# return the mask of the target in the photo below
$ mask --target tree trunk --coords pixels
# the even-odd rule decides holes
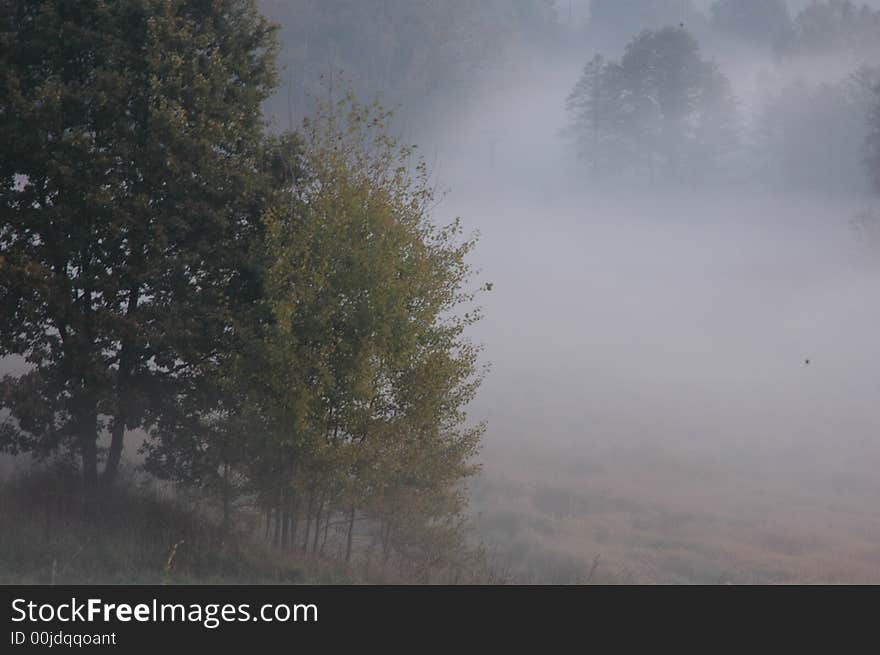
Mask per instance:
[[[392,528],[393,526],[390,519],[382,531],[382,544],[383,560],[382,567],[384,572],[384,570],[391,553],[391,542]]]
[[[282,530],[280,548],[285,551],[289,545],[290,530],[289,515],[289,500],[286,493],[283,493],[281,502]]]
[[[349,563],[351,558],[353,534],[353,529],[355,518],[355,506],[353,503],[351,506],[349,520],[347,535],[346,552],[345,559],[346,563]]]
[[[229,467],[228,463],[224,463],[223,479],[222,484],[222,530],[224,535],[228,534],[230,526],[230,500],[229,477]],[[105,475],[107,471],[105,468]]]
[[[95,413],[93,421],[90,417],[87,422],[89,424],[81,428],[80,437],[80,446],[83,474],[83,480],[88,499],[91,500],[95,498],[99,479],[98,476],[98,464],[97,460],[98,456],[97,441],[97,417]]]
[[[298,515],[299,501],[294,493],[294,497],[291,501],[291,508],[290,512],[291,516],[291,522],[290,549],[293,550],[296,545],[296,538],[298,526]]]
[[[52,491],[46,490],[43,495],[45,515],[45,528],[44,539],[46,543],[51,543],[52,539]]]
[[[323,498],[321,498],[318,503],[315,522],[315,529],[312,548],[312,554],[316,555],[318,551],[318,544],[320,532],[321,521],[323,505],[324,505]]]
[[[319,553],[323,556],[325,552],[325,549],[328,538],[329,527],[331,522],[332,513],[328,513],[327,517],[325,519],[323,534],[322,540]]]
[[[308,553],[308,547],[310,532],[311,516],[314,504],[314,496],[313,492],[310,492],[305,519],[306,520],[305,527],[305,532],[302,549],[304,553]]]
[[[116,409],[112,427],[111,440],[102,476],[102,482],[107,485],[112,484],[116,478],[123,450],[125,430],[130,419],[130,386],[134,355],[133,351],[134,347],[129,339],[124,338],[121,345],[116,384]],[[129,291],[128,304],[126,312],[127,318],[131,318],[137,308],[138,302],[139,287],[134,287]]]
[[[116,478],[123,448],[125,427],[124,418],[118,414],[114,419],[111,435],[111,440],[101,480],[104,485],[111,485]]]

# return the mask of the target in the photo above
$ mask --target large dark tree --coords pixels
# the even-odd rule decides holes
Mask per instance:
[[[111,480],[119,464],[125,430],[149,425],[163,410],[162,398],[178,399],[236,338],[235,320],[253,293],[246,255],[258,225],[253,221],[260,200],[261,104],[274,85],[274,31],[249,0],[49,0],[42,2],[3,2],[0,12],[0,355],[24,355],[31,366],[25,375],[3,379],[2,404],[15,420],[0,444],[4,449],[47,453],[69,447],[81,456],[86,486],[93,489],[99,480],[100,437],[110,437],[104,476]]]

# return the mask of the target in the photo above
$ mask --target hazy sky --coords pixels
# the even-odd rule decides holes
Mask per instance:
[[[588,15],[589,10],[590,0],[556,0],[557,10],[561,18],[566,19],[570,11],[574,18],[579,20]],[[811,0],[787,0],[787,4],[793,14],[799,11],[810,4]],[[714,0],[693,0],[694,6],[708,13]],[[855,0],[855,3],[858,7],[864,4],[876,8],[880,8],[880,0]]]

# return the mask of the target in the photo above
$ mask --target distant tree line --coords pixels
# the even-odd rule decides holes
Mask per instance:
[[[474,90],[475,73],[513,45],[552,41],[558,27],[554,0],[443,0],[357,0],[260,0],[259,5],[268,17],[282,25],[280,61],[284,70],[281,91],[269,101],[270,110],[284,126],[291,111],[298,116],[308,113],[316,99],[325,93],[327,79],[351,80],[360,95],[382,94],[384,104],[402,104],[410,119],[451,95],[460,97]]]
[[[581,157],[589,164],[593,179],[637,177],[664,183],[704,181],[713,175],[751,176],[758,182],[784,188],[842,191],[864,191],[867,180],[863,164],[868,161],[870,175],[876,178],[876,110],[880,68],[865,64],[841,82],[814,85],[802,79],[779,87],[770,79],[765,85],[763,101],[747,121],[719,65],[702,57],[698,42],[682,25],[642,31],[628,43],[619,61],[599,55],[588,62],[567,100],[570,122],[567,132]],[[716,15],[721,15],[722,3],[716,3]]]
[[[479,387],[478,349],[465,336],[466,327],[478,319],[466,256],[475,242],[462,236],[459,223],[437,228],[429,218],[435,200],[424,164],[388,134],[388,112],[362,106],[350,95],[327,100],[297,132],[269,136],[260,108],[276,87],[277,31],[251,0],[136,0],[126,3],[56,0],[2,4],[0,17],[0,356],[19,355],[30,365],[25,374],[2,377],[0,407],[8,416],[0,430],[0,450],[79,460],[88,508],[112,494],[127,432],[146,430],[146,468],[158,477],[202,490],[217,499],[227,526],[241,502],[264,511],[267,537],[280,548],[322,553],[330,534],[344,534],[346,559],[351,558],[356,525],[366,525],[384,561],[394,556],[422,577],[464,554],[462,481],[471,474],[483,426],[468,424],[464,409]]]
[[[783,55],[819,55],[833,53],[849,53],[863,60],[875,58],[880,54],[880,10],[873,9],[866,4],[855,3],[850,0],[827,0],[813,2],[796,15],[788,27],[777,35],[776,50]]]
[[[280,90],[266,102],[279,125],[310,112],[329,84],[343,87],[350,78],[362,94],[381,93],[389,104],[405,103],[404,123],[411,129],[432,110],[443,112],[450,97],[462,100],[497,66],[522,45],[580,48],[587,42],[595,52],[611,53],[593,61],[569,99],[574,127],[570,132],[596,173],[648,174],[654,180],[702,179],[725,172],[769,183],[837,190],[863,190],[866,184],[862,160],[867,127],[865,97],[850,78],[835,84],[767,84],[765,101],[746,117],[718,66],[700,54],[697,43],[716,42],[787,62],[815,56],[836,56],[852,69],[876,67],[880,46],[880,12],[855,0],[815,0],[795,13],[785,0],[716,0],[701,8],[692,0],[583,0],[590,19],[582,25],[568,24],[568,6],[546,0],[494,0],[477,3],[456,0],[442,3],[383,0],[346,1],[340,0],[260,0],[261,9],[283,24],[281,59],[285,71]],[[686,108],[660,107],[658,95],[646,87],[660,82],[663,75],[674,85],[690,77],[675,91]],[[804,129],[814,136],[807,141],[796,135]],[[696,79],[697,69],[716,70]],[[688,34],[676,39],[672,28]],[[647,29],[653,36],[639,37]]]
[[[864,190],[869,179],[865,174],[864,163],[869,132],[869,117],[876,100],[876,89],[880,79],[880,70],[865,66],[843,80],[833,83],[811,84],[801,79],[770,90],[755,118],[751,137],[753,148],[750,161],[765,183],[779,185],[784,188],[800,188],[845,191]]]
[[[751,48],[758,46],[785,56],[850,52],[861,57],[876,56],[880,31],[880,11],[852,0],[814,0],[793,16],[786,0],[713,0],[707,13],[697,8],[692,0],[591,0],[588,30],[591,37],[603,47],[625,42],[645,29],[655,30],[668,26],[683,26],[701,40],[719,36]]]

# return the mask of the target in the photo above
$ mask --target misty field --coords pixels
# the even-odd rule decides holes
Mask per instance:
[[[880,583],[880,31],[880,0],[571,0],[260,0],[3,3],[0,19],[0,582],[514,583],[589,584]]]
[[[609,192],[598,196],[570,190],[554,205],[523,192],[498,189],[490,206],[473,201],[470,214],[504,216],[504,221],[485,230],[484,266],[496,285],[482,326],[494,368],[474,406],[488,421],[483,475],[472,484],[476,531],[493,553],[493,563],[514,580],[542,582],[645,583],[852,583],[876,581],[880,575],[880,534],[877,425],[878,359],[875,342],[880,313],[872,300],[880,292],[875,243],[865,239],[852,220],[871,200],[841,197],[805,199],[785,194],[644,191],[637,199]],[[534,228],[549,205],[554,227]]]
[[[806,480],[783,478],[775,471],[733,471],[721,461],[686,460],[680,453],[613,450],[582,459],[566,457],[562,451],[543,455],[523,446],[519,456],[494,452],[484,477],[473,486],[477,532],[492,545],[495,565],[512,580],[558,584],[582,583],[741,584],[876,583],[880,577],[880,523],[876,511],[877,481],[852,482],[842,473]]]

